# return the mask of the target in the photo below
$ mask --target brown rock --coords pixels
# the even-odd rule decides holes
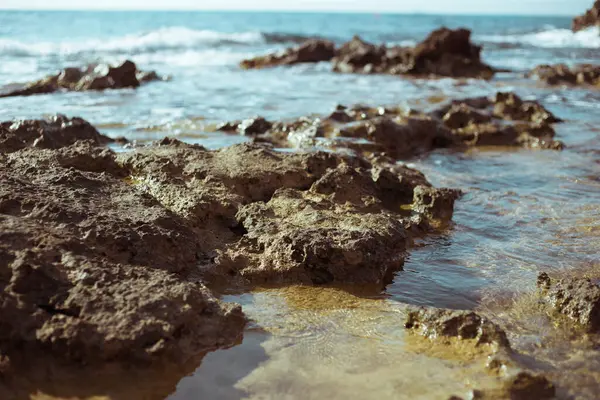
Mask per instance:
[[[160,79],[154,71],[148,72],[139,71],[136,66],[132,61],[128,60],[117,66],[102,65],[91,65],[83,69],[70,67],[66,68],[55,75],[49,76],[41,80],[23,85],[19,88],[4,93],[0,92],[0,97],[25,96],[39,94],[52,93],[61,90],[75,91],[98,90],[130,88],[137,88],[142,83]]]
[[[556,392],[555,385],[542,375],[537,375],[527,372],[521,372],[507,381],[505,385],[506,391],[511,400],[545,400],[555,398]]]
[[[600,26],[600,0],[596,0],[592,7],[584,14],[575,18],[572,23],[572,30],[575,32],[594,26]]]
[[[405,326],[407,329],[411,329],[426,337],[434,338],[441,337],[454,337],[460,339],[469,339],[476,340],[478,345],[492,345],[498,348],[511,349],[505,332],[497,325],[486,318],[481,316],[474,312],[409,306]]]
[[[262,146],[244,144],[212,152],[189,145],[168,145],[120,155],[118,160],[142,182],[148,182],[143,188],[166,207],[187,220],[197,229],[211,231],[207,236],[216,254],[203,262],[202,270],[206,279],[243,284],[298,282],[306,284],[356,283],[373,283],[381,285],[389,281],[391,273],[401,268],[412,214],[427,220],[428,216],[409,209],[417,185],[430,186],[421,174],[409,168],[384,164],[374,165],[363,159],[323,153],[293,154],[279,153]]]
[[[3,142],[0,161],[0,353],[10,355],[17,352],[19,357],[44,355],[86,362],[118,360],[122,361],[168,359],[182,361],[217,348],[232,345],[238,340],[244,325],[244,318],[238,306],[220,304],[201,283],[187,278],[207,250],[202,239],[186,221],[167,210],[153,198],[142,193],[123,178],[130,173],[116,163],[114,152],[97,146],[103,141],[97,131],[83,120],[60,117],[50,121],[27,121],[1,128],[17,139],[7,148]],[[40,135],[45,139],[43,147],[37,146],[33,138]]]
[[[532,70],[528,75],[536,78],[550,85],[587,85],[600,87],[600,66],[588,64],[582,64],[572,67],[562,64],[556,65],[541,65]]]
[[[99,133],[93,126],[86,121],[80,118],[68,118],[63,115],[57,115],[44,120],[21,120],[5,122],[0,123],[0,152],[11,152],[22,149],[26,147],[32,147],[55,149],[67,146],[82,140],[90,141],[97,145],[104,145],[112,142],[112,139]]]
[[[538,286],[540,289],[543,300],[551,306],[558,312],[565,315],[581,325],[591,332],[596,332],[600,331],[600,287],[587,279],[568,278],[556,281],[550,278],[546,273],[542,273],[538,278]]]
[[[281,53],[257,57],[252,59],[244,60],[240,64],[243,69],[255,69],[278,66],[285,65],[292,65],[302,63],[315,63],[325,61],[329,61],[335,56],[335,45],[332,41],[317,39],[311,39],[297,47],[289,48]]]

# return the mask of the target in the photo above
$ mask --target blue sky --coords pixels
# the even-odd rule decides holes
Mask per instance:
[[[572,15],[579,14],[592,5],[593,0],[100,0],[0,0],[0,8],[28,9],[182,9],[227,10],[294,10],[317,11],[321,10],[383,12],[404,12],[490,14],[519,14]]]

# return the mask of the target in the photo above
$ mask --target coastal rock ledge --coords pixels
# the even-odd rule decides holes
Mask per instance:
[[[266,146],[242,144],[214,151],[166,138],[153,145],[118,154],[103,145],[112,142],[83,119],[58,116],[45,120],[11,121],[0,125],[0,359],[47,356],[76,362],[139,361],[170,360],[181,363],[215,349],[234,345],[239,341],[246,321],[239,306],[220,302],[208,288],[219,282],[231,287],[268,283],[325,284],[386,284],[401,266],[412,235],[423,234],[451,218],[457,191],[433,188],[420,172],[392,163],[321,152],[294,154],[277,152]]]
[[[596,0],[593,6],[582,15],[575,18],[572,23],[572,30],[575,32],[591,27],[596,26],[600,27],[600,0]]]

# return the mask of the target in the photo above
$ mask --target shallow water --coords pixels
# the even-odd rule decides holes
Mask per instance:
[[[326,114],[338,103],[360,103],[425,108],[440,99],[490,94],[498,90],[514,90],[523,97],[537,99],[566,122],[556,126],[558,138],[568,146],[563,152],[504,149],[478,149],[463,153],[440,151],[405,162],[424,172],[432,184],[463,189],[466,194],[457,202],[452,226],[440,234],[417,243],[402,270],[384,293],[359,296],[335,289],[307,288],[262,289],[248,294],[224,296],[226,300],[241,302],[252,321],[241,346],[209,354],[194,374],[182,380],[170,399],[301,399],[435,398],[452,394],[463,395],[488,379],[466,365],[421,353],[407,340],[400,303],[464,309],[477,308],[489,293],[520,294],[532,290],[538,271],[562,272],[597,264],[600,245],[600,91],[543,87],[519,77],[518,71],[546,62],[599,62],[600,38],[597,31],[569,32],[570,18],[528,17],[457,17],[435,16],[219,13],[116,13],[0,12],[0,85],[41,77],[65,66],[130,58],[142,67],[173,76],[171,81],[149,84],[136,91],[125,90],[100,93],[67,93],[0,100],[0,120],[57,113],[83,116],[107,134],[144,142],[170,135],[214,149],[242,141],[244,137],[207,132],[206,128],[218,121],[243,118],[258,114],[271,118],[289,118],[313,113]],[[517,69],[487,82],[444,79],[435,81],[409,80],[396,77],[332,74],[326,64],[260,71],[240,71],[235,64],[244,57],[291,45],[297,36],[324,36],[342,42],[357,33],[372,41],[414,43],[440,25],[473,27],[475,40],[485,45],[484,58],[493,65]]]

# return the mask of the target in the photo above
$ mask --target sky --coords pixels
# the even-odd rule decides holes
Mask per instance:
[[[194,9],[205,10],[268,10],[309,11],[378,12],[461,14],[479,14],[574,15],[583,13],[587,8],[591,7],[593,0],[100,0],[0,0],[0,9],[159,9],[163,10],[176,9],[190,10]]]

